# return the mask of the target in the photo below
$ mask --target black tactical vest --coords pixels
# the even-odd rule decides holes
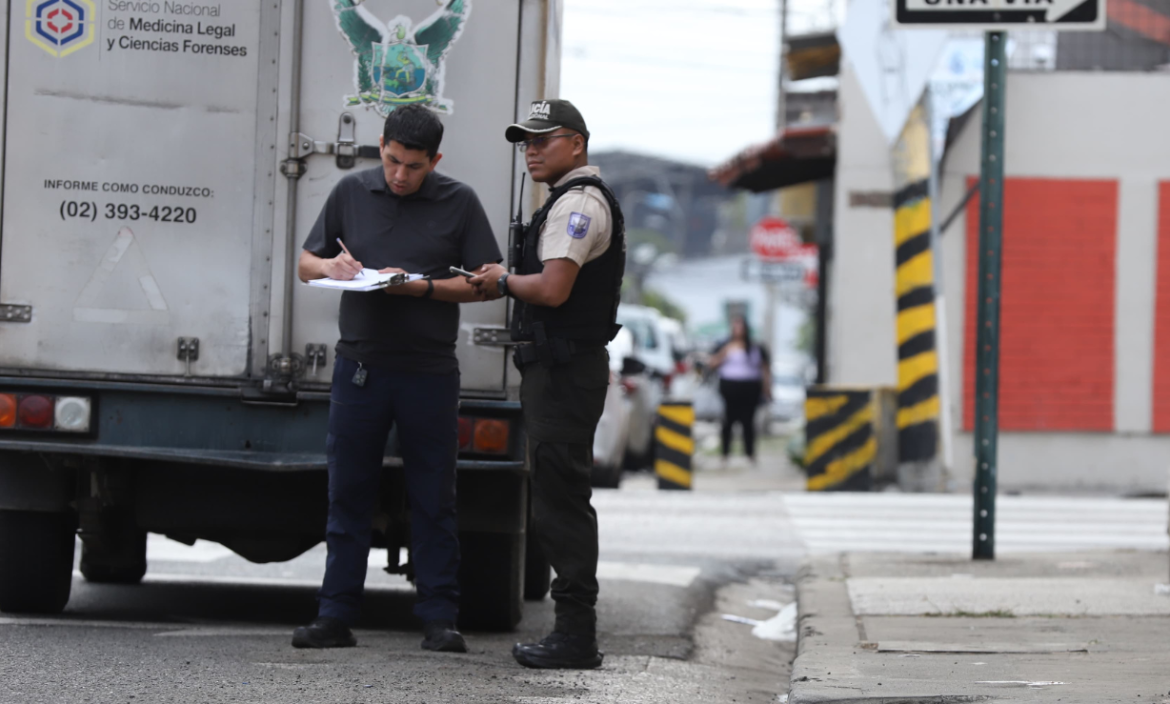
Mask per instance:
[[[609,246],[601,256],[582,266],[568,298],[560,307],[554,308],[515,301],[511,329],[513,341],[536,341],[536,325],[543,325],[544,337],[589,342],[605,343],[613,339],[620,327],[615,323],[625,265],[625,237],[624,220],[618,201],[610,189],[599,177],[587,176],[573,179],[552,190],[547,201],[533,216],[517,249],[517,274],[540,274],[545,268],[537,253],[540,232],[555,202],[572,188],[586,186],[598,187],[610,207],[612,236]]]

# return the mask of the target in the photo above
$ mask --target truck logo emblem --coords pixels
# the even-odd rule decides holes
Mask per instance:
[[[95,35],[95,7],[92,0],[26,0],[25,36],[34,44],[55,57],[64,57],[92,43]]]
[[[384,24],[360,4],[365,0],[329,0],[339,30],[348,42],[355,57],[354,83],[358,94],[345,97],[346,107],[364,105],[385,117],[397,107],[410,104],[420,104],[447,115],[453,111],[453,102],[442,97],[444,78],[444,60],[452,45],[461,34],[471,9],[471,0],[451,0],[412,31],[412,19],[401,15]]]

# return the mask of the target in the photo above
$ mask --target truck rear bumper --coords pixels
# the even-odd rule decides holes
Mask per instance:
[[[85,379],[70,379],[0,376],[0,389],[14,392],[88,396],[94,409],[93,432],[80,438],[58,433],[0,432],[0,450],[77,457],[123,458],[148,463],[212,466],[229,469],[281,472],[318,471],[326,469],[325,440],[330,400],[328,391],[306,391],[287,404],[254,399],[245,386],[188,386]],[[526,472],[521,437],[514,438],[508,453],[497,458],[477,453],[457,461],[459,471]],[[459,412],[464,416],[508,419],[513,425],[513,436],[519,432],[520,404],[514,401],[462,397]],[[402,459],[398,457],[396,434],[392,433],[384,462],[387,467],[402,467]]]
[[[2,439],[0,443],[0,451],[32,452],[63,455],[113,457],[152,461],[201,465],[213,465],[219,467],[251,470],[288,471],[313,471],[327,469],[325,453],[285,453],[106,445],[24,439]],[[484,470],[526,472],[525,462],[517,460],[485,460],[459,459],[456,468],[461,471],[480,471]],[[386,457],[383,465],[387,467],[401,467],[403,461],[398,457]]]

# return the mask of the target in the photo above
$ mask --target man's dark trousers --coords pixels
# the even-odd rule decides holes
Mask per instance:
[[[459,552],[456,515],[455,468],[458,450],[459,373],[433,374],[388,371],[363,365],[367,377],[362,387],[352,381],[360,365],[339,355],[335,361],[327,442],[329,480],[328,555],[325,577],[318,595],[319,615],[337,618],[351,625],[358,619],[367,569],[372,520],[377,506],[386,443],[392,425],[397,425],[411,515],[412,550],[418,595],[414,613],[424,621],[457,619],[459,592],[458,582]]]
[[[596,514],[591,504],[592,441],[603,408],[609,380],[608,356],[604,347],[599,347],[574,356],[567,362],[546,368],[535,362],[522,368],[521,398],[528,439],[528,450],[532,475],[534,528],[540,544],[556,574],[550,592],[555,602],[556,631],[593,636],[596,630],[598,535]]]

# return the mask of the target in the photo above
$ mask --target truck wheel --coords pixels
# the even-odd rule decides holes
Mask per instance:
[[[526,537],[525,574],[524,599],[530,601],[541,601],[549,593],[551,581],[551,566],[536,538],[530,522]]]
[[[0,611],[23,613],[38,613],[55,614],[63,610],[70,597],[76,526],[75,514],[8,510],[0,510]]]
[[[119,515],[109,521],[103,534],[101,547],[92,546],[83,540],[79,570],[87,581],[93,583],[124,584],[139,584],[146,572],[146,531],[138,528],[130,515]]]
[[[522,615],[524,582],[523,556],[525,536],[520,534],[465,532],[460,534],[461,560],[459,579],[461,594],[459,627],[471,630],[510,631],[518,624]]]

